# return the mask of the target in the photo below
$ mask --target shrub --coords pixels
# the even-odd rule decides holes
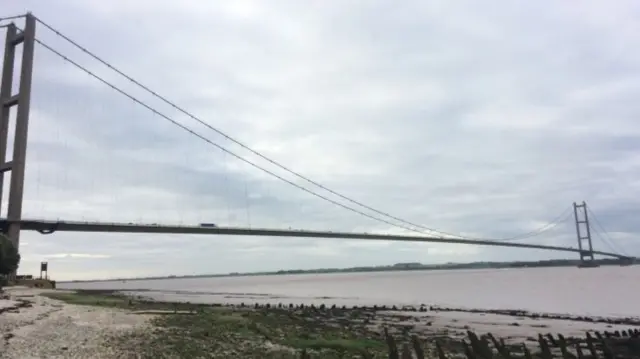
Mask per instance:
[[[6,236],[0,234],[0,275],[9,275],[18,269],[19,264],[20,260],[20,255],[17,248],[13,244]]]

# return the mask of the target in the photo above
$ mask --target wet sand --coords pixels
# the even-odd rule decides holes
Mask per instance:
[[[7,299],[0,299],[0,353],[2,358],[32,358],[36,357],[59,358],[115,358],[122,357],[116,338],[125,336],[148,335],[155,327],[149,320],[160,314],[145,314],[124,308],[71,304],[43,296],[47,293],[74,293],[72,291],[28,289],[15,287],[6,289]],[[581,317],[571,319],[553,319],[527,313],[523,315],[474,312],[457,311],[452,309],[435,310],[391,310],[378,307],[351,309],[311,308],[307,307],[302,315],[306,320],[330,326],[354,325],[354,327],[365,327],[373,338],[386,327],[393,334],[411,333],[428,341],[434,338],[446,338],[458,341],[466,337],[469,330],[479,335],[490,333],[510,344],[526,343],[535,348],[538,334],[561,334],[566,337],[583,337],[586,332],[626,330],[640,327],[628,324],[611,324],[614,319]],[[238,312],[255,310],[253,306],[241,308],[235,307]],[[128,299],[121,299],[119,303],[126,307]],[[270,310],[262,307],[261,311],[266,313]],[[274,345],[265,342],[257,345]],[[164,303],[165,309],[170,305]]]

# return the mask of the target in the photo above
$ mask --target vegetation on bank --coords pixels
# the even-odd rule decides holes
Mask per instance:
[[[334,316],[308,310],[268,309],[257,310],[252,307],[237,308],[181,303],[164,303],[141,301],[109,292],[89,291],[80,291],[76,293],[64,292],[47,293],[48,297],[79,305],[94,305],[132,310],[138,313],[167,313],[152,319],[156,329],[147,333],[136,333],[111,340],[110,345],[116,345],[127,354],[135,354],[142,358],[183,357],[188,358],[298,358],[303,350],[315,353],[314,358],[341,358],[345,355],[359,355],[363,353],[382,354],[387,352],[385,342],[380,335],[367,329],[365,325],[357,325],[351,319],[359,317],[358,313],[344,313]]]
[[[81,291],[75,292],[55,292],[46,295],[72,304],[101,306],[128,309],[138,313],[158,313],[153,322],[154,328],[146,332],[137,332],[110,339],[108,346],[120,348],[123,355],[141,358],[297,358],[380,358],[403,359],[437,358],[444,359],[462,357],[481,359],[490,358],[608,358],[637,358],[640,354],[640,333],[637,329],[620,332],[589,335],[583,338],[566,338],[560,335],[539,335],[528,347],[523,344],[511,345],[489,334],[480,336],[470,331],[465,339],[453,338],[444,330],[440,332],[434,330],[427,334],[415,330],[410,317],[398,315],[394,321],[382,323],[374,310],[319,307],[230,307],[181,303],[164,303],[144,301],[105,291]]]
[[[20,259],[20,255],[17,248],[13,244],[6,236],[0,234],[0,289],[8,283],[6,277],[15,271],[16,271],[19,265]]]

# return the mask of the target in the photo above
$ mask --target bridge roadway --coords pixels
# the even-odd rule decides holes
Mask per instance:
[[[536,249],[580,253],[580,249],[569,247],[542,245],[490,240],[480,240],[418,236],[335,232],[300,230],[288,230],[233,227],[208,227],[194,226],[120,223],[64,221],[30,220],[21,220],[21,230],[37,231],[43,234],[50,234],[58,231],[67,232],[92,232],[125,233],[181,234],[255,236],[314,238],[329,238],[398,241],[440,243],[506,247]],[[628,259],[628,257],[613,253],[598,251],[594,251],[593,254],[623,259]],[[8,222],[5,218],[0,221],[0,226],[7,226]]]

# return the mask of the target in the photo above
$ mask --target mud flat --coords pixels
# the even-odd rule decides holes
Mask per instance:
[[[0,329],[5,338],[0,351],[5,353],[4,358],[55,357],[108,358],[277,358],[388,358],[390,351],[416,351],[412,358],[428,357],[455,358],[490,350],[496,353],[509,353],[505,357],[523,356],[527,352],[542,358],[561,358],[567,353],[576,356],[580,350],[602,353],[623,348],[619,358],[631,358],[640,355],[624,352],[628,346],[618,345],[620,341],[637,340],[640,328],[628,322],[616,324],[582,318],[562,319],[528,313],[486,313],[479,310],[456,310],[449,308],[422,307],[416,308],[373,307],[345,308],[333,306],[277,305],[221,305],[159,302],[130,297],[111,291],[49,291],[26,289],[10,289],[13,308],[0,314]]]

